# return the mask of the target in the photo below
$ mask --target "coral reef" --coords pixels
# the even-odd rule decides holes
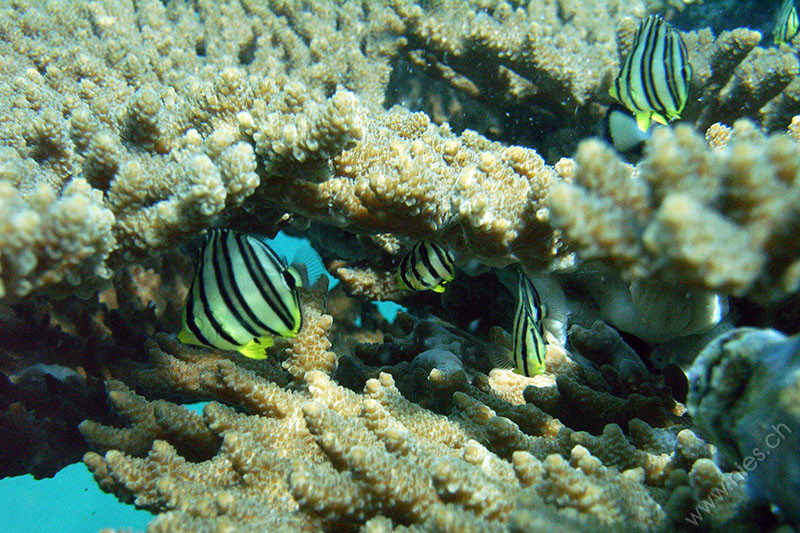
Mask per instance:
[[[489,102],[495,109],[523,109],[532,120],[557,124],[560,131],[528,142],[549,158],[570,153],[577,140],[589,134],[610,100],[606,92],[645,7],[637,3],[599,2],[531,2],[525,9],[502,2],[433,3],[425,8],[401,0],[366,7],[355,2],[303,4],[290,1],[263,7],[247,2],[186,4],[149,1],[134,5],[109,0],[92,3],[49,3],[47,9],[22,2],[3,6],[0,16],[3,83],[0,87],[3,122],[0,157],[3,239],[0,243],[0,297],[13,302],[34,291],[96,291],[123,264],[184,242],[222,216],[260,213],[259,228],[270,234],[276,221],[304,217],[354,232],[414,239],[437,237],[466,256],[497,266],[517,259],[538,269],[570,263],[558,233],[549,224],[544,209],[551,185],[568,177],[569,159],[550,167],[534,150],[496,143],[470,130],[456,134],[445,124],[433,124],[427,115],[382,107],[394,60],[405,57],[441,74],[462,92]],[[775,129],[785,127],[798,108],[796,94],[797,60],[787,50],[757,47],[758,34],[741,28],[715,37],[709,31],[687,34],[696,79],[685,117],[701,128],[747,116]],[[504,140],[526,143],[510,134]]]
[[[629,427],[630,438],[615,424],[608,424],[598,437],[573,428],[594,427],[594,414],[576,420],[572,429],[520,398],[534,389],[574,412],[592,405],[601,410],[614,396],[599,401],[588,386],[565,397],[566,389],[554,386],[554,374],[528,378],[493,370],[491,377],[476,373],[473,382],[437,379],[437,373],[450,373],[441,358],[428,358],[435,366],[430,372],[408,373],[403,362],[366,380],[361,394],[338,385],[327,373],[325,360],[310,356],[319,350],[301,342],[275,355],[289,371],[298,367],[289,361],[300,358],[304,372],[287,373],[270,364],[255,365],[241,357],[183,345],[163,333],[147,344],[151,365],[130,369],[128,380],[151,396],[169,387],[186,401],[214,397],[226,403],[210,402],[200,416],[164,400],[148,401],[115,381],[107,382],[108,397],[127,426],[116,428],[86,421],[79,427],[95,451],[84,458],[103,489],[160,515],[149,525],[152,531],[207,531],[233,527],[244,530],[354,530],[360,527],[406,527],[416,530],[471,531],[518,530],[538,524],[578,531],[601,527],[651,531],[668,520],[660,503],[667,501],[666,480],[679,474],[691,480],[697,462],[710,455],[706,446],[686,428],[658,429],[639,418],[670,416],[663,401],[634,403],[614,416]],[[440,390],[448,416],[434,414],[400,394],[420,380]],[[547,369],[578,385],[587,383],[581,368],[568,360],[562,350],[549,346]],[[441,332],[437,344],[451,347],[454,337]],[[689,486],[689,497],[693,502],[704,494]],[[304,312],[319,304],[318,297],[308,299]],[[593,378],[594,387],[605,381],[598,375]],[[281,386],[292,378],[298,387]],[[325,332],[316,331],[324,345]]]
[[[800,160],[796,141],[785,135],[766,136],[746,121],[739,121],[731,128],[718,125],[707,130],[708,142],[685,125],[656,130],[641,163],[636,167],[626,164],[610,148],[595,140],[585,141],[578,150],[571,180],[553,187],[548,201],[554,222],[577,247],[582,258],[606,264],[630,279],[659,279],[664,283],[750,297],[762,301],[776,300],[800,289],[799,251],[794,240],[800,215],[798,171]]]
[[[746,324],[800,328],[795,308],[800,284],[800,74],[791,46],[764,47],[755,29],[681,27],[695,75],[682,123],[656,129],[635,164],[594,138],[611,99],[607,93],[642,16],[667,5],[613,0],[447,1],[125,1],[40,2],[0,1],[0,328],[17,334],[0,338],[0,412],[5,442],[0,473],[49,475],[90,447],[84,459],[103,489],[156,515],[150,531],[378,531],[683,530],[700,505],[736,480],[732,463],[751,445],[735,428],[754,425],[752,402],[773,403],[782,386],[747,397],[744,413],[729,405],[726,387],[771,383],[768,371],[709,386],[693,421],[682,405],[687,380],[676,363],[689,361],[697,349],[672,356],[670,342]],[[329,294],[325,283],[301,291],[304,325],[296,339],[279,339],[264,362],[182,345],[173,336],[192,271],[193,237],[215,224],[271,235],[281,229],[310,238],[342,286]],[[552,273],[572,307],[568,340],[550,335],[545,374],[529,379],[490,365],[514,305],[501,268],[516,262],[533,277]],[[761,477],[754,499],[737,485],[701,520],[708,530],[750,530],[796,517],[784,491]],[[435,241],[452,252],[461,271],[442,297],[397,290],[396,263],[420,238]],[[395,300],[408,307],[391,325],[366,300]],[[181,404],[209,400],[201,416]],[[723,451],[720,465],[703,437]],[[772,517],[768,503],[778,503],[785,515]]]

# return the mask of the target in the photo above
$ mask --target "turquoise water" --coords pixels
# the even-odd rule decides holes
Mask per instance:
[[[11,533],[80,533],[95,532],[103,528],[128,528],[142,532],[153,517],[149,512],[138,510],[132,506],[119,503],[115,497],[100,490],[89,471],[81,462],[64,468],[53,479],[34,480],[31,475],[3,479],[0,483],[0,501],[6,502],[0,507],[0,523],[4,532]]]
[[[35,480],[31,475],[0,479],[0,501],[7,502],[0,507],[0,530],[4,533],[84,533],[95,532],[103,528],[126,528],[135,531],[144,531],[146,526],[153,517],[149,512],[135,509],[132,505],[122,504],[115,497],[100,490],[85,465],[78,463],[64,468],[52,479]],[[271,245],[277,252],[291,259],[308,241],[279,233]],[[377,302],[378,309],[389,321],[393,321],[398,311],[405,308],[393,302]],[[205,403],[197,403],[185,407],[201,413]],[[328,274],[331,288],[340,282]]]

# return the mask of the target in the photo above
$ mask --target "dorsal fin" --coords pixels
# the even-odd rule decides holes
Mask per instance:
[[[323,260],[313,247],[309,244],[305,244],[297,251],[292,262],[292,266],[303,276],[304,286],[309,287],[315,284],[318,279],[327,273]]]

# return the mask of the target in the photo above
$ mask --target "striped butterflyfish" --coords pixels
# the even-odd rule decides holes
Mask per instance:
[[[518,272],[518,301],[515,311],[513,329],[513,350],[514,368],[517,373],[530,377],[543,373],[545,368],[546,345],[542,320],[544,311],[538,292],[533,284],[520,268]]]
[[[512,368],[516,373],[529,377],[543,373],[545,369],[546,343],[544,333],[543,321],[545,310],[535,286],[523,272],[521,268],[517,268],[517,302],[514,313],[511,343],[510,349],[502,349],[490,352],[494,365],[503,368]],[[492,335],[499,337],[496,331]]]
[[[778,12],[773,33],[773,38],[774,44],[785,43],[789,43],[797,34],[800,27],[800,22],[794,0],[784,0]]]
[[[413,247],[411,251],[401,259],[397,272],[398,284],[402,289],[419,291],[430,290],[440,293],[444,292],[446,284],[454,279],[455,275],[453,258],[447,250],[433,242],[427,241],[419,241]]]
[[[210,229],[206,235],[183,311],[182,328],[177,338],[184,343],[211,347],[224,350],[235,350],[250,358],[261,359],[266,357],[265,350],[273,344],[275,336],[295,337],[302,325],[302,319],[297,287],[302,286],[305,280],[294,266],[290,266],[262,240],[255,236],[225,229]]]
[[[679,33],[657,15],[650,15],[640,25],[635,35],[632,48],[619,74],[609,90],[610,95],[622,104],[635,115],[638,126],[643,132],[648,129],[652,121],[664,124],[679,117],[686,104],[692,72],[685,43]]]

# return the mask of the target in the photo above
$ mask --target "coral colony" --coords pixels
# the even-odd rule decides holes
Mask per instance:
[[[148,532],[387,531],[786,531],[799,526],[800,440],[800,96],[794,2],[561,0],[359,1],[37,1],[0,2],[0,405],[2,474],[48,476],[82,458],[103,490],[154,514]],[[306,238],[338,285],[310,271],[308,256],[292,263],[270,244],[278,232]],[[714,27],[732,4],[760,6],[750,27]],[[377,301],[395,301],[405,308],[391,323],[377,310]],[[201,415],[182,406],[207,400]]]

